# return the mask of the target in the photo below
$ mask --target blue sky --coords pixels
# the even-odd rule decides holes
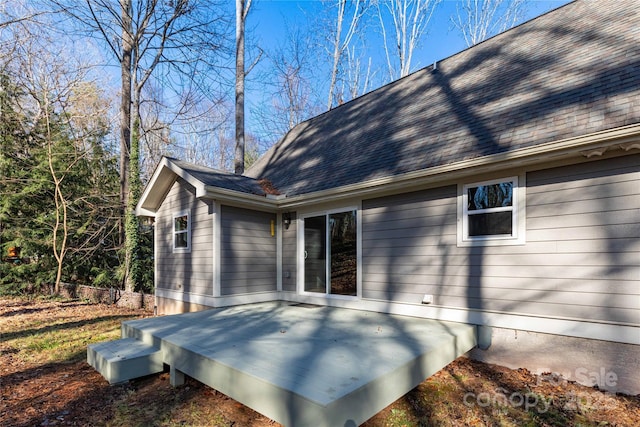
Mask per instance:
[[[248,25],[255,29],[263,44],[268,47],[273,46],[282,41],[285,36],[285,22],[294,22],[304,26],[313,18],[320,5],[320,0],[254,0]],[[429,31],[415,57],[414,69],[421,68],[452,55],[466,48],[464,40],[453,28],[449,18],[456,10],[456,0],[444,0],[439,6],[430,22]],[[566,4],[569,0],[533,0],[528,3],[526,20]],[[383,54],[378,34],[372,28],[367,34],[367,38],[371,40],[370,49],[375,53]]]
[[[252,9],[247,22],[248,40],[257,41],[264,50],[269,51],[284,43],[286,36],[286,25],[295,25],[304,29],[312,25],[322,7],[321,1],[315,0],[253,0]],[[457,0],[444,0],[439,5],[431,19],[427,33],[414,55],[412,62],[412,71],[431,65],[435,61],[440,61],[467,48],[464,39],[453,27],[450,18],[455,13]],[[386,69],[382,40],[377,27],[377,21],[373,20],[365,33],[365,44],[374,65],[377,69],[377,81],[368,90],[375,89],[388,81],[388,73]],[[262,62],[250,76],[247,85],[246,119],[249,132],[256,132],[258,127],[251,112],[253,107],[258,104],[268,89],[264,86],[264,82],[250,81],[259,73],[261,68],[266,66],[266,60]],[[525,21],[568,3],[568,0],[533,0],[528,2]],[[318,80],[316,91],[324,102],[325,108],[328,86],[326,82]],[[324,70],[320,74],[328,76],[329,58],[325,61],[319,60],[316,68]]]

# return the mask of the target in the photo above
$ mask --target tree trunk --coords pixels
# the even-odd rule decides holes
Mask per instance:
[[[135,286],[131,276],[131,263],[132,255],[130,251],[131,243],[128,220],[129,213],[130,173],[131,127],[132,72],[133,34],[131,13],[132,9],[131,0],[120,0],[122,25],[121,87],[121,104],[120,108],[121,122],[120,165],[120,199],[121,207],[120,232],[120,243],[124,248],[125,269],[124,269],[123,284],[126,290],[132,291]]]
[[[122,24],[122,46],[121,69],[121,101],[120,112],[121,130],[120,153],[120,200],[121,206],[120,235],[120,245],[124,244],[125,240],[124,219],[128,203],[129,187],[130,150],[131,130],[131,126],[132,66],[133,38],[132,40],[131,0],[120,0]]]
[[[52,179],[54,183],[54,199],[56,208],[55,219],[55,223],[53,229],[53,252],[57,263],[56,276],[53,293],[57,296],[60,292],[60,287],[62,276],[62,271],[67,250],[68,230],[67,207],[67,203],[62,192],[61,183],[64,176],[61,178],[58,177],[54,168],[51,135],[48,135],[48,162]],[[62,238],[58,239],[58,234],[62,227]],[[58,247],[58,241],[60,240],[60,247]]]
[[[133,118],[130,149],[129,187],[128,202],[126,207],[125,220],[125,262],[127,274],[126,273],[125,290],[132,292],[139,290],[142,280],[142,275],[140,254],[141,248],[139,226],[139,219],[135,213],[135,208],[140,197],[142,184],[140,178],[140,160],[139,156],[140,148],[140,123],[139,116],[140,94],[137,88],[133,100]]]
[[[332,65],[327,107],[327,111],[332,108],[333,98],[336,82],[341,50],[341,38],[342,26],[346,4],[346,0],[338,0],[338,8],[335,37],[333,41],[333,52],[332,57],[333,61]]]
[[[245,47],[244,41],[245,13],[245,0],[236,0],[236,73],[235,96],[235,133],[236,139],[234,163],[234,168],[235,174],[240,175],[244,174],[244,153],[245,149],[244,126],[245,117],[244,116],[244,88],[245,76],[244,53]]]

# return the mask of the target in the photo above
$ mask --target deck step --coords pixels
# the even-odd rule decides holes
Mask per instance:
[[[110,384],[114,384],[163,371],[163,362],[162,351],[158,348],[143,342],[134,338],[119,339],[121,340],[92,344],[87,347],[87,362],[101,374]]]

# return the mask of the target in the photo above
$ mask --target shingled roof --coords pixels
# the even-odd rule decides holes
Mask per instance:
[[[166,158],[193,177],[205,185],[244,193],[259,195],[264,195],[269,193],[262,185],[265,181],[218,170],[172,158]]]
[[[296,126],[246,172],[249,177],[266,178],[289,197],[417,171],[639,123],[640,119],[640,14],[637,0],[621,0],[614,2],[578,0],[501,34],[438,63],[436,67],[428,67]]]
[[[252,198],[254,203],[265,199],[265,196],[271,195],[275,196],[279,193],[267,179],[256,179],[245,176],[237,175],[194,164],[165,156],[159,162],[136,207],[136,214],[143,216],[155,216],[165,197],[178,178],[182,179],[192,186],[195,190],[196,197],[212,197],[210,193],[215,193],[216,198],[223,197],[224,193],[231,193],[234,200],[238,197]]]

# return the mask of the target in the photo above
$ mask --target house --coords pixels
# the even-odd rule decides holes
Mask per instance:
[[[297,125],[240,177],[170,158],[162,159],[141,198],[136,214],[155,219],[155,282],[157,311],[168,314],[267,301],[285,301],[406,315],[482,326],[493,340],[488,350],[473,350],[470,356],[490,362],[539,372],[556,371],[571,380],[634,394],[640,393],[640,12],[636,1],[599,2],[578,0]]]

